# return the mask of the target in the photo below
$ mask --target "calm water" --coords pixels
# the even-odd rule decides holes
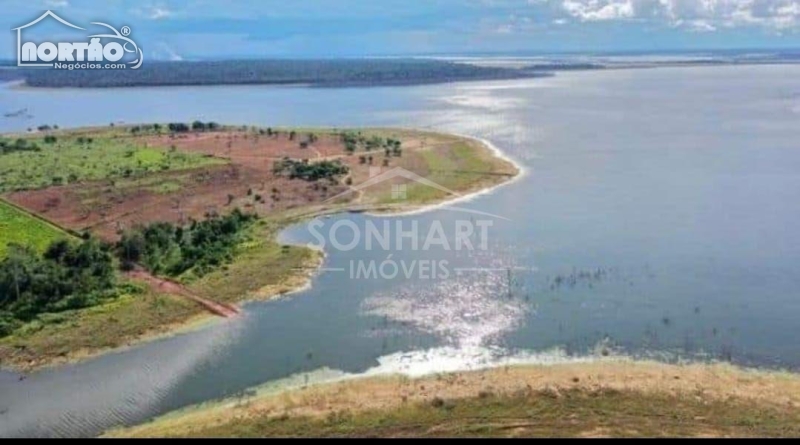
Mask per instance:
[[[116,425],[136,423],[177,408],[233,394],[263,383],[325,368],[350,373],[403,371],[412,374],[513,362],[587,360],[603,352],[664,359],[724,359],[747,365],[800,369],[800,323],[800,234],[797,230],[800,188],[800,66],[665,69],[563,74],[551,79],[400,88],[328,89],[253,87],[187,88],[85,91],[28,91],[0,89],[0,113],[28,108],[34,119],[0,119],[0,131],[20,130],[45,123],[70,126],[201,119],[240,124],[326,126],[405,126],[457,132],[489,140],[527,168],[523,179],[458,206],[495,215],[487,252],[428,251],[423,256],[447,261],[455,268],[496,268],[496,272],[468,272],[443,280],[408,279],[355,281],[335,270],[319,274],[312,289],[280,301],[250,304],[240,319],[76,365],[39,373],[22,381],[12,373],[0,373],[0,436],[89,436]],[[426,229],[437,223],[447,228],[466,214],[449,208],[399,219]],[[329,251],[326,267],[335,269],[357,259],[385,260],[387,252],[365,251],[363,243],[352,252]],[[286,241],[307,242],[312,239],[304,224],[285,232]],[[346,215],[328,220],[349,219],[360,225],[377,220],[363,215]],[[413,261],[423,254],[398,250],[391,259]]]

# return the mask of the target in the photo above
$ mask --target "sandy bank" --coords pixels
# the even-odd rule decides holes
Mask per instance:
[[[139,436],[190,435],[200,429],[222,427],[230,423],[262,419],[296,417],[327,418],[340,412],[357,413],[379,410],[389,410],[415,403],[429,403],[434,400],[456,400],[482,397],[488,394],[510,396],[529,393],[534,398],[543,393],[557,397],[561,393],[578,390],[597,395],[610,390],[636,394],[685,398],[699,398],[710,403],[715,401],[743,403],[795,412],[800,406],[800,375],[746,370],[728,365],[670,365],[622,360],[608,360],[591,363],[509,367],[412,379],[398,376],[358,379],[318,385],[277,393],[259,395],[186,410],[131,429],[113,432],[116,436]]]

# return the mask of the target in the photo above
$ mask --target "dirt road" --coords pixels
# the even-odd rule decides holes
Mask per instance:
[[[143,270],[136,270],[125,274],[128,278],[147,283],[153,290],[172,295],[177,295],[193,301],[202,306],[210,312],[218,316],[226,318],[232,318],[238,316],[240,313],[239,309],[232,305],[213,301],[196,295],[177,282],[156,277],[149,273]]]

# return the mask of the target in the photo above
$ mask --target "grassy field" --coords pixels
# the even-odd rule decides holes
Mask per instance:
[[[167,437],[224,437],[247,438],[278,437],[312,438],[323,437],[402,437],[461,438],[494,437],[508,438],[534,437],[797,437],[800,433],[800,414],[775,408],[755,407],[742,401],[711,401],[693,398],[631,392],[570,390],[555,396],[547,392],[515,397],[486,397],[427,403],[404,406],[397,409],[351,414],[344,412],[322,419],[303,417],[265,417],[258,419],[242,419],[223,425],[198,426],[195,430],[173,436],[167,431],[163,433]]]
[[[0,339],[0,366],[24,371],[69,362],[94,355],[100,352],[130,345],[162,334],[171,333],[178,327],[187,326],[190,321],[207,315],[201,307],[180,297],[160,295],[145,291],[140,294],[123,296],[110,303],[86,309],[56,314],[46,314],[18,330],[11,336]]]
[[[518,174],[516,168],[484,148],[480,142],[444,135],[431,134],[426,138],[424,148],[403,154],[403,158],[392,159],[391,167],[398,166],[418,173],[425,178],[445,188],[462,195],[504,182]],[[427,204],[453,196],[444,191],[419,183],[409,182],[406,186],[406,196],[404,200],[410,205]],[[397,204],[397,200],[390,191],[379,190],[374,199],[380,204]]]
[[[13,243],[25,246],[29,246],[38,251],[43,251],[51,243],[55,240],[71,236],[54,226],[38,219],[32,217],[24,213],[10,205],[0,200],[0,260],[6,257],[8,245]]]
[[[221,302],[234,303],[262,298],[267,298],[290,292],[306,282],[309,275],[315,271],[321,260],[321,254],[313,250],[303,247],[281,245],[275,241],[280,225],[273,220],[260,220],[252,230],[251,241],[240,247],[234,262],[198,280],[186,282],[195,293]]]
[[[411,379],[399,376],[376,377],[316,385],[281,392],[258,390],[239,398],[187,409],[136,427],[110,432],[110,436],[133,437],[660,437],[664,436],[697,437],[743,436],[794,437],[800,434],[800,379],[795,375],[749,371],[725,365],[698,365],[678,366],[647,362],[600,361],[593,363],[512,367]]]
[[[178,152],[168,149],[149,147],[136,143],[132,139],[116,133],[98,133],[92,136],[83,136],[71,133],[56,133],[57,142],[53,143],[45,143],[43,137],[26,137],[29,143],[35,143],[42,150],[37,152],[16,152],[0,155],[0,192],[42,188],[55,185],[64,185],[77,182],[115,178],[129,178],[152,172],[179,170],[224,163],[225,161],[196,154]]]

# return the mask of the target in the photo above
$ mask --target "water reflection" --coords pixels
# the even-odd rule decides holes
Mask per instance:
[[[203,367],[214,366],[220,352],[236,342],[241,332],[242,322],[231,322],[159,342],[157,347],[136,349],[103,357],[93,363],[93,368],[102,367],[102,378],[95,372],[86,372],[83,365],[68,366],[15,379],[11,373],[4,374],[0,404],[0,435],[27,436],[72,436],[95,433],[116,424],[123,424],[144,420],[143,413],[158,412],[164,398],[168,397],[172,389],[180,385]]]
[[[351,281],[347,275],[326,272],[315,278],[312,289],[282,301],[248,304],[243,319],[62,369],[45,372],[21,382],[12,374],[0,373],[0,435],[89,435],[122,423],[135,422],[185,405],[234,394],[263,383],[327,368],[335,378],[359,373],[401,371],[411,374],[531,361],[587,360],[616,354],[672,360],[681,358],[724,359],[748,365],[800,368],[800,351],[792,340],[800,313],[800,233],[794,228],[800,209],[794,202],[800,191],[800,155],[797,151],[798,128],[792,104],[800,85],[800,66],[764,66],[565,73],[549,79],[426,87],[327,90],[294,88],[244,87],[93,91],[0,91],[0,101],[10,109],[28,108],[38,122],[66,126],[102,124],[97,118],[130,122],[210,120],[264,125],[395,126],[430,128],[486,138],[522,162],[530,172],[522,180],[458,206],[502,216],[491,229],[491,247],[487,253],[427,252],[434,259],[447,260],[453,268],[507,270],[465,273],[434,282],[409,279]],[[337,267],[355,260],[383,260],[388,256],[358,250],[329,253],[325,267]],[[412,217],[424,228],[436,220],[449,225],[459,214],[441,209]],[[287,241],[313,242],[302,224],[285,232]],[[0,131],[22,130],[20,121],[0,120]],[[414,261],[414,252],[396,252],[393,260]],[[370,218],[364,215],[342,215],[361,225]]]

